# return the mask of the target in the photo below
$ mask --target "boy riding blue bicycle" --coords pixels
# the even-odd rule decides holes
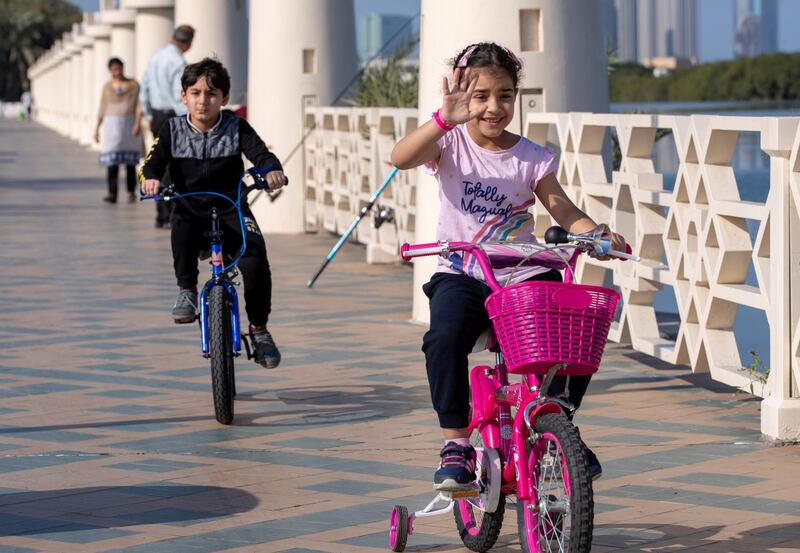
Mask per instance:
[[[270,191],[284,186],[284,175],[279,161],[248,123],[231,112],[222,110],[229,100],[230,80],[228,72],[218,60],[206,58],[201,61],[187,66],[181,78],[182,100],[189,110],[187,115],[173,118],[163,125],[146,159],[140,175],[142,193],[148,195],[157,194],[163,173],[168,170],[176,193],[180,194],[198,191],[213,191],[237,200],[240,177],[244,170],[242,154],[257,168],[266,172],[264,178]],[[239,215],[223,198],[207,197],[178,200],[171,221],[171,239],[175,273],[179,291],[171,313],[176,324],[192,323],[197,317],[198,293],[198,257],[201,251],[207,250],[210,222],[207,216],[213,207],[219,212],[219,222],[229,251],[237,251],[245,239],[246,249],[239,263],[243,277],[245,305],[250,324],[256,362],[267,368],[276,368],[282,358],[267,327],[271,306],[271,275],[264,238],[248,206],[242,208],[246,236],[241,236]]]

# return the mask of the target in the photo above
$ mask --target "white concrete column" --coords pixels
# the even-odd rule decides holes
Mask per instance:
[[[65,54],[64,73],[66,74],[65,85],[65,92],[63,108],[64,110],[64,125],[62,131],[68,138],[76,139],[77,114],[77,107],[79,103],[79,95],[80,79],[82,78],[79,58],[80,48],[75,41],[75,35],[71,33],[68,42],[65,42]]]
[[[93,128],[90,115],[92,102],[92,96],[94,92],[94,41],[92,37],[85,32],[88,26],[84,26],[84,32],[77,41],[81,48],[80,58],[81,72],[81,88],[79,100],[79,140],[81,144],[88,145],[92,143]]]
[[[95,149],[99,148],[98,144],[94,142],[94,131],[96,127],[101,94],[103,85],[109,80],[110,76],[107,65],[110,58],[110,47],[111,27],[107,25],[93,25],[87,29],[87,34],[93,37],[92,76],[90,80],[91,84],[91,89],[89,95],[89,115],[90,139],[92,144]]]
[[[134,76],[136,68],[136,46],[135,23],[135,11],[124,9],[110,9],[101,11],[101,23],[110,27],[110,34],[109,57],[117,57],[122,60],[126,71],[126,75]]]
[[[302,141],[303,133],[302,117],[304,105],[329,105],[357,72],[353,7],[352,0],[261,0],[250,3],[250,34],[248,64],[248,119],[266,143],[283,162],[290,184],[273,204],[263,197],[254,203],[253,210],[264,233],[300,233],[304,231]],[[297,147],[290,160],[288,154]]]
[[[58,99],[54,99],[55,115],[55,130],[62,134],[66,134],[66,130],[68,125],[67,110],[70,100],[70,62],[69,64],[70,56],[67,49],[66,43],[62,43],[62,46],[58,53],[59,62],[57,67],[55,83],[60,83]]]
[[[61,41],[57,40],[45,54],[40,76],[37,80],[37,91],[33,98],[35,105],[34,113],[36,114],[37,121],[51,129],[55,128],[55,105],[52,88],[56,78],[59,60],[58,56],[61,46]]]
[[[38,121],[49,128],[55,129],[56,125],[56,104],[54,99],[53,86],[57,79],[59,60],[59,54],[61,47],[61,41],[57,40],[47,53],[46,58],[42,72],[41,83],[37,88],[39,92],[33,99],[36,105],[35,111]]]
[[[231,104],[245,104],[245,94],[247,89],[248,29],[243,0],[175,0],[175,26],[190,25],[195,29],[195,37],[191,49],[184,54],[188,63],[194,63],[206,57],[217,57],[229,71],[231,78],[231,87],[230,100]]]
[[[135,11],[135,42],[136,46],[135,55],[136,63],[134,72],[132,67],[127,70],[129,75],[133,75],[140,82],[149,61],[153,54],[169,42],[175,27],[174,20],[174,0],[121,0],[121,8]]]
[[[72,86],[72,95],[70,104],[71,120],[69,135],[72,139],[78,141],[81,133],[81,110],[83,90],[83,70],[82,49],[76,38],[76,41],[74,45],[71,59],[72,73],[71,88]]]
[[[508,130],[520,134],[523,117],[521,108],[555,112],[568,111],[606,111],[608,107],[608,89],[601,1],[591,0],[505,0],[498,2],[483,0],[421,0],[421,26],[419,116],[420,124],[429,119],[431,113],[441,106],[441,78],[452,71],[443,61],[453,58],[466,46],[475,42],[492,41],[507,47],[517,54],[523,64],[523,74],[515,117]],[[417,193],[416,242],[434,242],[439,209],[438,190],[435,180],[419,168]],[[428,281],[435,268],[435,257],[416,259],[414,270],[414,320],[428,321],[428,302],[421,291],[421,285]],[[449,24],[453,19],[453,14],[457,14],[457,24]],[[492,10],[491,18],[485,15],[488,8]]]
[[[792,362],[796,346],[793,342],[793,310],[797,310],[797,300],[791,300],[793,284],[798,280],[797,258],[800,251],[797,240],[799,230],[793,216],[794,206],[791,189],[792,169],[800,158],[800,132],[792,145],[791,159],[775,156],[770,157],[770,192],[767,205],[769,209],[769,240],[771,261],[769,275],[769,298],[770,354],[768,388],[768,395],[761,403],[761,433],[774,440],[800,442],[800,398],[798,394],[798,381],[793,381]]]

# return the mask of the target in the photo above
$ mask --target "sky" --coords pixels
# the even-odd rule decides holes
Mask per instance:
[[[733,0],[697,0],[699,21],[698,40],[699,56],[701,63],[733,58]],[[779,21],[778,42],[780,51],[800,51],[800,34],[797,30],[797,25],[800,20],[800,0],[778,0],[778,17]],[[419,11],[420,0],[353,0],[356,21],[370,13],[398,14],[412,16]],[[85,10],[94,11],[98,9],[99,0],[69,0]]]

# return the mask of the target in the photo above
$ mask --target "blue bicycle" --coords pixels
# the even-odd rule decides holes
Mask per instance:
[[[210,209],[211,231],[206,234],[210,240],[211,277],[203,286],[199,296],[199,320],[202,355],[210,360],[213,402],[216,420],[222,424],[231,424],[234,414],[233,400],[236,394],[234,367],[234,358],[241,354],[242,342],[245,346],[247,358],[252,359],[254,353],[249,344],[247,335],[241,333],[238,297],[234,280],[239,274],[237,266],[246,249],[246,229],[240,202],[253,190],[263,190],[268,187],[264,175],[271,170],[271,166],[263,170],[253,167],[243,174],[238,184],[236,201],[221,193],[209,191],[177,194],[171,186],[156,195],[141,196],[140,200],[172,201],[197,196],[212,196],[221,198],[230,203],[237,211],[243,243],[238,255],[226,265],[224,261],[218,211],[216,207]],[[254,183],[244,187],[244,178],[249,175]],[[288,184],[288,178],[284,178],[284,186]]]

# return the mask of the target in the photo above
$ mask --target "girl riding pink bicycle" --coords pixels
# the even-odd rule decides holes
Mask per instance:
[[[555,177],[556,161],[553,152],[505,129],[513,119],[521,65],[516,56],[507,49],[491,42],[469,45],[454,58],[452,80],[443,79],[443,102],[430,121],[400,140],[392,152],[392,164],[403,170],[423,165],[439,181],[441,206],[436,239],[440,243],[478,244],[493,241],[534,243],[534,219],[529,209],[538,199],[562,228],[574,235],[590,233],[594,241],[605,240],[609,247],[595,251],[596,256],[605,260],[609,249],[625,252],[625,239],[592,220],[569,200]],[[430,300],[430,329],[422,340],[433,406],[437,413],[444,440],[439,468],[434,475],[434,489],[451,494],[471,490],[476,480],[477,453],[470,440],[470,393],[467,358],[480,335],[491,325],[484,303],[490,293],[491,269],[467,248],[442,250],[436,272],[423,289]],[[495,280],[511,285],[527,281],[561,282],[559,271],[535,263],[493,270]],[[556,376],[549,384],[550,396],[565,396],[573,408],[566,411],[570,420],[587,389],[592,374],[588,373],[574,376]],[[603,469],[593,452],[582,445],[592,478],[600,475]]]

